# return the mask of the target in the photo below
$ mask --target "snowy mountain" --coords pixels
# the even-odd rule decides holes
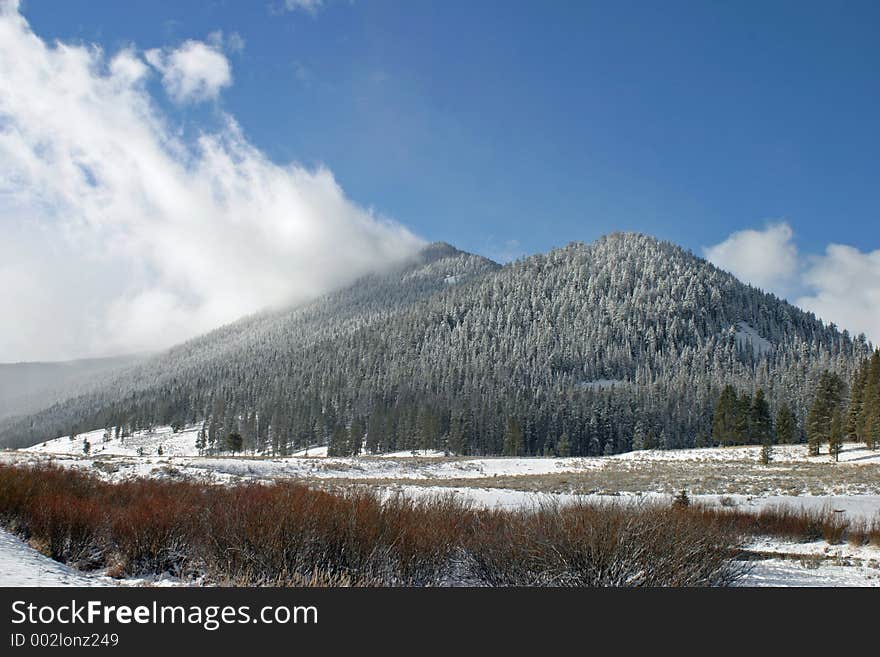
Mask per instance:
[[[102,377],[109,377],[144,358],[144,355],[128,355],[116,357],[88,359],[54,362],[38,362],[0,363],[0,419],[36,411],[58,401],[68,398],[86,386],[100,381]]]
[[[663,447],[690,446],[711,428],[712,408],[724,383],[747,391],[762,387],[773,407],[786,400],[802,419],[820,371],[831,368],[847,378],[868,349],[864,339],[854,340],[786,302],[746,285],[678,246],[638,234],[617,233],[588,244],[578,243],[503,266],[444,244],[431,245],[413,262],[391,272],[373,275],[313,303],[245,318],[148,360],[89,393],[72,398],[0,430],[0,440],[11,445],[35,444],[60,435],[119,425],[135,430],[155,425],[203,423],[207,448],[237,430],[248,448],[284,454],[327,442],[335,452],[351,451],[362,442],[369,451],[436,449],[475,454],[598,454],[629,450],[634,434],[650,434]]]

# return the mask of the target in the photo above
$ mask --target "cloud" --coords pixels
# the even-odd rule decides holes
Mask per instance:
[[[200,41],[188,40],[176,49],[153,49],[146,52],[145,57],[149,64],[161,72],[163,85],[166,91],[174,101],[181,104],[216,99],[223,88],[231,85],[232,81],[231,68],[225,55],[216,47]]]
[[[829,244],[822,255],[800,255],[794,243],[794,232],[787,223],[770,224],[763,230],[745,230],[732,233],[726,240],[712,247],[704,248],[704,256],[715,265],[732,273],[742,280],[784,297],[793,298],[796,305],[814,313],[826,322],[831,322],[855,335],[863,333],[875,343],[880,341],[880,250],[866,253],[854,247],[838,244]]]
[[[284,0],[283,7],[288,11],[304,11],[313,15],[315,15],[322,8],[324,3],[323,0]]]
[[[411,254],[423,243],[405,228],[351,202],[328,169],[275,164],[247,140],[234,118],[214,107],[216,126],[193,138],[155,103],[148,90],[153,70],[133,47],[109,55],[96,46],[44,42],[9,2],[0,13],[0,305],[13,321],[0,321],[0,361],[68,358],[162,348],[263,308],[306,300]],[[187,42],[180,49],[160,51],[160,70],[170,94],[185,98],[214,93],[228,77],[206,72],[223,54],[200,42]]]
[[[866,253],[850,246],[835,244],[826,246],[825,255],[809,257],[803,279],[810,292],[797,300],[797,304],[827,321],[836,323],[839,327],[848,329],[853,334],[864,333],[876,343],[880,342],[880,250]]]
[[[717,266],[732,273],[739,278],[765,290],[777,290],[786,288],[797,271],[798,261],[798,252],[792,241],[793,232],[789,225],[785,222],[768,225],[763,231],[750,229],[734,232],[724,241],[716,245],[704,249],[704,256],[711,262]]]
[[[238,53],[244,50],[245,45],[245,41],[238,32],[233,32],[226,36],[222,30],[216,30],[208,35],[206,41],[211,45],[218,50],[224,50],[230,53]]]
[[[523,257],[525,253],[519,240],[514,239],[510,239],[499,242],[494,235],[490,235],[487,240],[484,251],[489,259],[502,264],[508,263]]]

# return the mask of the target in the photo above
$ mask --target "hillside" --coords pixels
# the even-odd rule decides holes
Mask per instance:
[[[85,359],[56,362],[38,362],[0,363],[0,420],[16,415],[21,415],[37,411],[81,391],[83,386],[100,382],[102,377],[109,377],[143,359],[143,355],[129,355],[120,357]]]
[[[868,347],[779,299],[744,284],[681,248],[643,235],[617,233],[588,245],[579,243],[503,266],[445,245],[432,245],[413,263],[390,273],[375,275],[306,306],[249,317],[154,357],[91,393],[70,399],[6,428],[0,436],[7,445],[28,445],[71,432],[121,425],[132,431],[151,425],[203,423],[208,449],[234,430],[242,433],[245,448],[283,453],[330,442],[332,452],[352,451],[363,439],[367,450],[438,449],[471,454],[536,454],[589,455],[627,451],[637,435],[665,447],[688,447],[710,432],[712,409],[720,389],[726,382],[748,391],[763,387],[773,408],[784,400],[793,406],[802,422],[819,372],[832,368],[848,379]]]

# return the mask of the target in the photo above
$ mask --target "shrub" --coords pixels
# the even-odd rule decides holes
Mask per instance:
[[[733,515],[722,520],[700,509],[581,503],[565,506],[548,503],[533,511],[480,510],[446,496],[415,500],[398,495],[384,499],[362,489],[331,493],[288,481],[271,484],[203,485],[188,481],[142,479],[109,484],[85,473],[49,466],[26,468],[0,465],[0,520],[40,545],[54,558],[90,568],[105,567],[116,576],[168,572],[184,577],[203,576],[210,582],[258,585],[316,585],[417,586],[425,585],[658,586],[724,585],[733,582],[743,571],[732,560],[740,546],[740,523]]]

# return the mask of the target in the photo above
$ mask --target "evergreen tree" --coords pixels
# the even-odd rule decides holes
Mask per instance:
[[[569,436],[564,431],[557,444],[556,450],[559,457],[569,457],[571,454],[571,448]]]
[[[843,383],[839,375],[826,370],[821,375],[815,392],[814,399],[807,418],[807,433],[809,449],[809,454],[814,456],[820,454],[820,444],[830,440],[832,420],[835,410],[839,411],[843,396]]]
[[[712,438],[715,443],[724,446],[734,444],[736,435],[737,396],[735,389],[732,385],[728,384],[723,388],[716,405],[713,420],[713,427]]]
[[[829,437],[829,454],[833,457],[835,461],[839,461],[839,455],[842,449],[843,435],[843,424],[841,411],[839,407],[835,407],[833,411]]]
[[[763,390],[759,388],[756,393],[752,402],[750,413],[750,423],[752,439],[763,445],[772,442],[773,430],[769,405],[765,398]]]
[[[205,421],[198,432],[196,438],[195,446],[199,454],[203,454],[206,448],[207,444],[207,421]]]
[[[876,349],[872,355],[867,366],[867,373],[864,386],[861,414],[861,429],[864,440],[868,447],[873,450],[880,446],[880,349]]]
[[[226,439],[226,447],[233,455],[238,452],[241,452],[243,445],[243,436],[237,431],[228,432]]]
[[[366,431],[366,425],[362,417],[356,417],[352,422],[349,430],[348,451],[351,456],[356,456],[361,452],[364,440],[364,435]]]
[[[637,421],[634,427],[633,434],[632,449],[635,451],[646,449],[647,439],[646,433],[644,425],[641,421]]]
[[[752,399],[750,394],[744,391],[740,396],[737,403],[734,432],[735,436],[734,441],[735,444],[753,444],[756,442],[752,437],[751,419],[752,405]]]
[[[868,379],[869,361],[866,359],[854,374],[851,386],[850,401],[848,409],[845,430],[846,439],[857,443],[863,439],[864,425],[863,418],[865,395],[865,390]]]
[[[771,440],[766,440],[762,445],[759,456],[759,460],[762,465],[769,465],[773,458],[773,449]]]
[[[790,409],[787,403],[783,402],[780,406],[777,414],[775,431],[776,431],[777,442],[781,444],[794,444],[797,440],[797,420],[794,414]]]
[[[328,456],[346,456],[350,454],[350,448],[348,442],[348,434],[343,426],[339,425],[330,433],[330,439],[328,443]]]
[[[524,438],[521,426],[518,420],[512,417],[508,421],[504,438],[504,456],[522,456],[524,447]]]

